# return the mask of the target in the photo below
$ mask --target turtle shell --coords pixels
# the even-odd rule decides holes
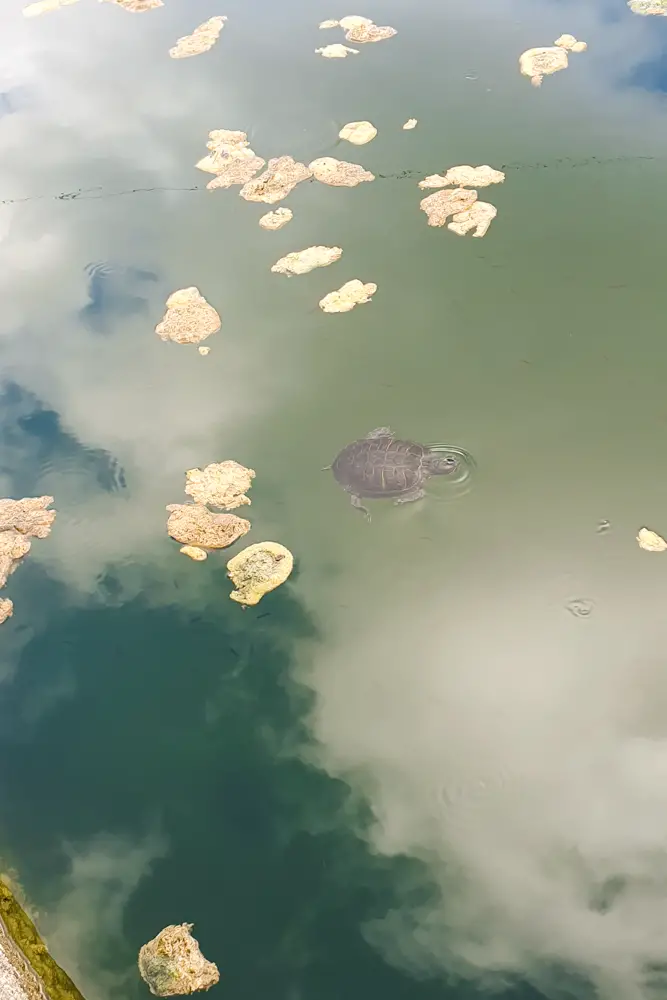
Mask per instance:
[[[332,464],[332,471],[336,479],[345,490],[360,497],[395,497],[408,493],[421,486],[428,474],[423,460],[429,450],[415,442],[396,439],[390,436],[381,437],[360,439],[348,445],[341,451]]]

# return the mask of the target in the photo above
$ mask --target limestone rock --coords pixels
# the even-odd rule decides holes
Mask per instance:
[[[466,211],[472,207],[478,196],[476,191],[458,188],[454,189],[440,190],[424,198],[420,203],[420,207],[427,215],[429,226],[439,227],[445,225],[450,217]]]
[[[214,963],[207,961],[201,952],[198,941],[190,934],[194,924],[168,925],[157,936],[142,947],[139,953],[138,963],[141,976],[148,985],[152,994],[158,997],[188,995],[201,990],[206,990],[218,983],[220,976],[218,968]]]
[[[23,557],[30,551],[31,543],[26,536],[13,529],[0,531],[0,587],[4,587],[9,576],[15,571]]]
[[[322,183],[332,186],[354,187],[360,183],[373,181],[376,177],[360,165],[338,160],[332,157],[322,157],[310,162],[309,169],[315,178]]]
[[[346,32],[345,37],[347,41],[364,44],[387,39],[397,35],[397,30],[390,26],[378,26],[372,23],[370,25],[366,24],[354,26]]]
[[[107,0],[107,2],[111,2],[130,12],[144,12],[149,10],[158,8],[163,6],[163,0]]]
[[[227,562],[228,574],[236,588],[230,595],[231,599],[246,606],[257,604],[265,594],[282,584],[291,574],[293,567],[293,558],[290,551],[278,543],[268,541],[248,546]]]
[[[4,598],[0,598],[0,624],[4,623],[9,618],[13,616],[13,603],[10,599]]]
[[[519,64],[521,74],[530,77],[532,85],[536,87],[541,86],[543,77],[564,69],[568,67],[568,58],[567,51],[558,45],[551,47],[540,47],[527,50],[520,56]]]
[[[194,285],[172,293],[167,300],[167,310],[162,320],[155,328],[156,334],[164,341],[170,340],[179,344],[198,344],[221,329],[220,315],[206,300]]]
[[[197,468],[186,472],[186,480],[185,493],[191,496],[196,504],[207,504],[228,510],[252,503],[245,493],[251,486],[256,474],[253,469],[247,468],[232,460],[228,460],[221,463],[211,463],[202,470]]]
[[[259,226],[265,230],[276,231],[282,228],[291,221],[293,217],[293,213],[289,208],[283,207],[279,207],[278,209],[268,212],[259,219]]]
[[[54,520],[56,516],[56,511],[47,509],[53,501],[53,496],[43,496],[38,498],[24,498],[20,500],[6,499],[0,499],[0,532],[13,529],[21,534],[42,539],[49,535]]]
[[[402,125],[403,130],[413,130],[417,125],[419,121],[415,118],[410,118],[405,122],[403,126]]]
[[[315,54],[320,54],[325,58],[329,59],[338,58],[346,58],[350,54],[359,54],[359,50],[346,46],[341,43],[334,43],[315,50]]]
[[[240,196],[249,201],[273,204],[283,199],[302,181],[311,178],[310,169],[290,156],[282,156],[269,160],[266,171],[258,177],[245,184],[240,192]]]
[[[454,215],[453,220],[446,228],[459,235],[465,235],[474,228],[473,237],[481,238],[485,235],[497,213],[497,209],[491,204],[478,200],[468,209]]]
[[[168,535],[183,545],[191,545],[206,549],[218,549],[227,547],[248,532],[251,526],[249,521],[228,513],[212,513],[207,507],[197,504],[170,504],[166,509],[170,514],[167,524]]]
[[[174,59],[181,59],[201,54],[211,49],[217,40],[227,19],[225,16],[214,16],[195,28],[192,34],[178,38],[176,45],[169,50],[170,57]]]
[[[377,130],[369,121],[356,121],[345,124],[338,134],[339,138],[356,145],[362,145],[371,141],[377,136]]]
[[[23,13],[24,17],[34,17],[57,9],[63,6],[70,5],[79,1],[77,0],[37,0],[37,2],[32,3],[23,8]]]
[[[320,309],[326,313],[342,313],[351,311],[356,305],[370,302],[377,289],[377,285],[373,283],[363,283],[358,279],[354,279],[345,283],[340,289],[328,293],[319,303]]]
[[[373,21],[366,17],[358,15],[347,15],[338,22],[341,27],[346,31],[347,31],[360,27],[369,27],[373,25]]]
[[[639,545],[643,550],[651,552],[662,552],[667,550],[667,541],[661,536],[655,532],[643,526],[639,531],[636,538]]]
[[[632,12],[645,16],[648,15],[658,15],[667,16],[667,0],[628,0],[628,6]]]
[[[313,246],[300,251],[292,252],[281,258],[271,267],[271,272],[292,276],[305,274],[317,267],[327,266],[338,260],[342,254],[342,247]]]
[[[191,545],[183,545],[179,551],[194,561],[202,561],[207,560],[208,554],[204,549]]]

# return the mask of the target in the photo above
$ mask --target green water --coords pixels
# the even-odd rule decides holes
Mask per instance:
[[[425,998],[495,989],[647,1000],[664,990],[667,787],[664,557],[640,551],[634,537],[642,525],[667,534],[664,225],[666,19],[632,15],[622,0],[380,3],[356,10],[399,33],[344,60],[322,60],[313,49],[341,38],[317,24],[349,12],[323,3],[175,3],[139,15],[88,0],[27,20],[14,0],[0,12],[5,54],[0,76],[1,496],[54,495],[58,518],[5,588],[16,610],[2,628],[0,723],[0,854],[18,873],[53,953],[90,1000],[129,1000],[148,995],[134,965],[139,947],[167,924],[187,921],[223,976],[211,996],[312,1000]],[[297,568],[288,584],[245,613],[229,600],[224,553],[192,564],[165,535],[166,504],[184,502],[184,471],[230,457],[255,469],[248,543],[273,538],[293,550]],[[435,479],[418,505],[374,504],[369,525],[323,469],[348,442],[385,423],[412,440],[452,443],[471,452],[477,467],[465,490]],[[287,198],[295,219],[276,234],[257,227],[265,207],[204,186],[210,177],[194,169],[213,128],[244,129],[259,156],[336,156],[364,164],[377,180],[350,190],[303,183]],[[506,182],[480,193],[499,213],[482,241],[426,226],[417,180],[464,162],[504,169]],[[194,284],[223,317],[208,358],[154,336],[170,292]],[[589,48],[536,90],[518,73],[518,55],[565,32],[587,41]],[[290,280],[269,272],[278,257],[314,243],[344,248],[336,264]],[[179,62],[166,56],[175,40],[215,13],[230,19],[211,53]],[[373,302],[345,315],[324,316],[317,301],[352,277],[379,285]],[[379,135],[364,148],[335,142],[343,123],[372,120]]]

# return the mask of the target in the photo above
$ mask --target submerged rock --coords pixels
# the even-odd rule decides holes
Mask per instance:
[[[311,178],[310,169],[290,156],[283,156],[269,159],[266,171],[258,177],[246,183],[240,192],[240,196],[249,201],[262,202],[273,204],[283,199],[302,181]]]
[[[417,126],[418,122],[417,118],[410,118],[402,126],[403,130],[412,130]]]
[[[247,468],[232,460],[228,460],[221,463],[211,463],[202,470],[197,468],[187,471],[185,493],[191,496],[197,504],[207,504],[228,510],[244,505],[248,505],[252,502],[245,494],[251,487],[256,474],[253,469]]]
[[[466,211],[472,207],[478,196],[476,191],[458,188],[446,190],[440,190],[424,198],[420,203],[420,209],[426,213],[429,226],[440,227],[445,225],[449,217]]]
[[[211,49],[217,40],[227,20],[227,16],[214,16],[195,28],[192,34],[178,38],[176,45],[169,50],[170,57],[174,59],[181,59],[201,54]]]
[[[632,12],[642,15],[658,15],[667,16],[667,0],[628,0],[628,6]]]
[[[491,204],[478,200],[468,209],[454,215],[452,222],[448,224],[448,229],[459,235],[465,235],[474,228],[473,237],[483,237],[489,229],[491,223],[497,214],[497,209]]]
[[[346,33],[345,37],[347,41],[359,43],[369,43],[376,42],[390,38],[397,34],[397,30],[390,26],[378,26],[372,23],[370,24],[360,24],[351,28]]]
[[[332,186],[354,187],[363,182],[369,182],[374,180],[375,176],[360,165],[336,159],[332,157],[321,157],[309,163],[309,169],[314,177],[320,182]]]
[[[204,958],[197,941],[190,933],[194,925],[185,923],[181,925],[171,925],[163,929],[157,936],[142,947],[139,953],[138,964],[140,973],[153,995],[160,996],[171,996],[188,995],[201,990],[206,990],[218,983],[220,976],[217,966]]]
[[[229,513],[213,513],[202,504],[170,504],[166,508],[170,515],[167,524],[167,533],[176,541],[184,545],[190,545],[205,549],[219,549],[227,547],[248,532],[251,526],[250,522]]]
[[[13,603],[10,599],[4,598],[0,598],[0,624],[4,623],[7,620],[13,615]]]
[[[342,254],[342,247],[313,246],[300,251],[292,252],[281,258],[271,267],[271,272],[292,276],[305,274],[318,267],[328,266],[338,260]]]
[[[291,552],[279,543],[267,541],[248,546],[227,562],[228,574],[236,589],[229,595],[231,599],[245,606],[257,604],[263,596],[283,583],[291,574],[293,567],[293,558]]]
[[[339,138],[356,145],[362,145],[371,141],[377,136],[377,130],[369,121],[356,121],[345,124],[338,134]]]
[[[207,560],[208,554],[204,549],[191,545],[183,545],[179,551],[194,561],[202,561]]]
[[[78,2],[78,0],[37,0],[37,2],[32,3],[23,8],[23,13],[24,17],[31,17],[38,16],[44,13],[50,12],[64,6]]]
[[[156,334],[164,341],[170,340],[179,344],[197,344],[220,330],[221,322],[219,314],[206,300],[195,286],[173,292],[166,301],[167,310],[162,320],[155,328]]]
[[[363,283],[358,279],[354,279],[345,283],[340,289],[329,293],[318,303],[321,310],[326,313],[342,313],[351,311],[356,305],[368,303],[377,290],[377,285],[373,283]]]
[[[359,54],[359,50],[346,46],[341,43],[335,43],[315,50],[315,54],[320,54],[325,58],[329,59],[338,58],[346,58],[350,54]]]
[[[639,545],[643,550],[651,552],[662,552],[667,550],[667,541],[661,536],[655,532],[643,526],[637,534],[636,539]]]
[[[259,226],[265,230],[276,231],[282,228],[291,221],[293,217],[293,213],[289,208],[283,207],[279,207],[278,209],[268,212],[259,219]]]

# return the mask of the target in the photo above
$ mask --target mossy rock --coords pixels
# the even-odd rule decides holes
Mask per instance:
[[[32,921],[17,901],[6,883],[0,879],[0,915],[9,936],[20,950],[33,970],[41,978],[49,1000],[84,1000],[83,996],[67,974],[54,960],[49,953]]]

